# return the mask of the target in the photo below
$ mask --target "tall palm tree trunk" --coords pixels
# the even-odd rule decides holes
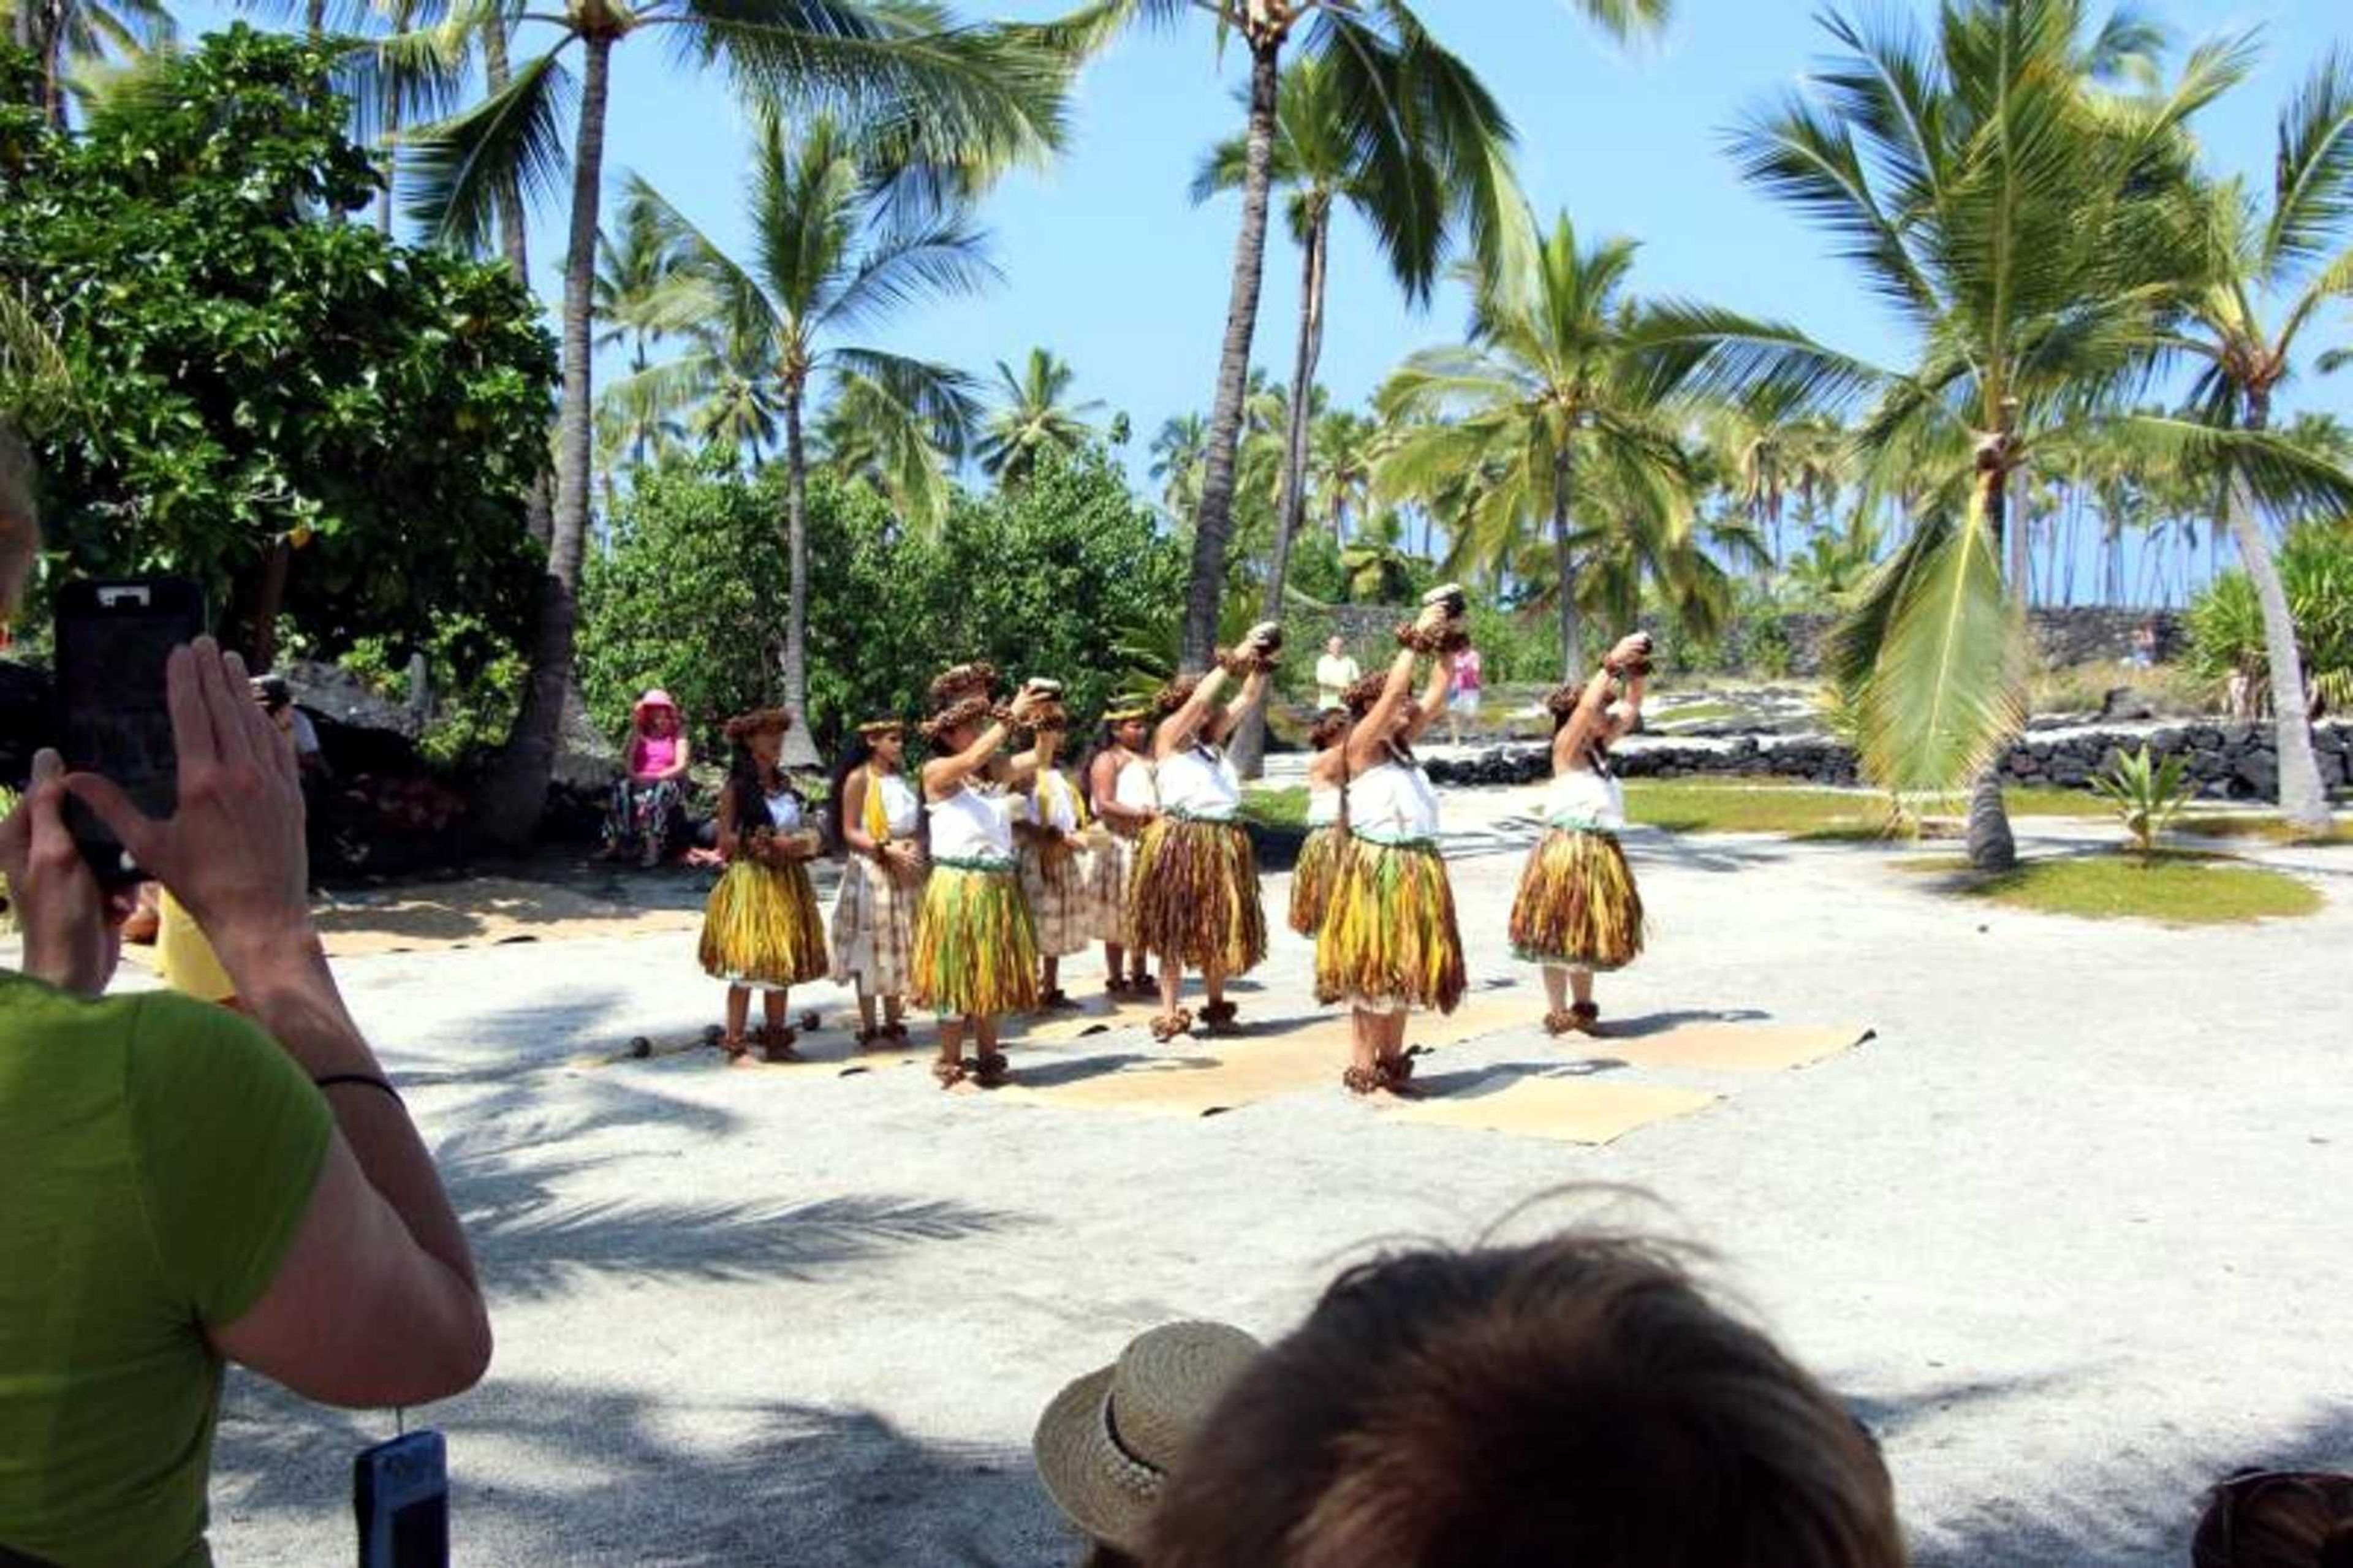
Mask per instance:
[[[2003,789],[2004,756],[1998,753],[1973,783],[1967,821],[1966,847],[1969,862],[1977,870],[1998,873],[2014,868],[2017,859],[2015,837],[2007,816]],[[1979,479],[1988,524],[1993,531],[1996,561],[2000,561],[2006,538],[2014,544],[2016,537],[2007,532],[2010,503],[2017,497],[2011,481],[2023,477],[1997,464],[1983,470]],[[2010,555],[2012,593],[2020,593],[2021,556],[2014,547]],[[2006,428],[2000,438],[2006,449],[2010,433]]]
[[[1276,527],[1261,608],[1262,619],[1279,620],[1284,608],[1288,558],[1303,521],[1306,496],[1311,401],[1323,336],[1329,223],[1328,208],[1313,220],[1303,250],[1301,322],[1287,416],[1285,458]],[[1248,715],[1234,738],[1232,752],[1238,769],[1245,779],[1261,774],[1266,732],[1265,707],[1261,705]]]
[[[2243,474],[2234,474],[2227,491],[2226,520],[2262,608],[2275,730],[2279,806],[2282,818],[2298,831],[2317,836],[2330,830],[2332,816],[2312,744],[2310,711],[2294,622],[2282,583],[2255,513],[2252,494]],[[2260,432],[2268,426],[2269,396],[2258,390],[2251,395],[2247,427]]]
[[[68,97],[65,79],[65,58],[67,40],[65,8],[60,0],[19,0],[20,6],[27,13],[37,9],[45,20],[40,30],[40,47],[42,107],[51,125],[60,132],[68,130]]]
[[[530,289],[527,217],[517,175],[511,167],[497,178],[495,205],[501,252],[518,283]],[[486,94],[494,96],[510,85],[512,73],[505,21],[493,17],[481,34]],[[550,542],[553,531],[553,506],[549,477],[543,471],[534,480],[526,500],[527,527],[532,538],[544,547]]]
[[[563,727],[574,662],[578,584],[586,528],[591,479],[592,311],[612,34],[596,31],[586,35],[562,318],[562,395],[554,507],[529,680],[520,713],[484,795],[482,831],[496,842],[518,846],[529,838],[543,810]]]
[[[1241,224],[1236,244],[1227,324],[1204,466],[1180,653],[1185,668],[1205,669],[1216,645],[1230,532],[1236,465],[1250,357],[1261,283],[1271,188],[1271,157],[1275,135],[1281,38],[1253,41]]]
[[[1569,502],[1573,461],[1565,439],[1554,457],[1552,523],[1557,601],[1556,607],[1564,682],[1576,680],[1580,673],[1580,634],[1576,603],[1574,565],[1571,557]]]
[[[809,731],[807,697],[808,581],[807,520],[807,466],[802,424],[805,383],[797,376],[788,379],[786,389],[785,410],[787,477],[786,510],[788,572],[788,603],[785,642],[780,661],[786,706],[797,721],[786,735],[782,761],[789,767],[814,767],[820,762]]]

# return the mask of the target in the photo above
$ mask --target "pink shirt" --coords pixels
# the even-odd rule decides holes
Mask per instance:
[[[640,733],[634,739],[629,767],[632,776],[653,777],[665,774],[676,765],[680,737],[675,735],[659,737]]]
[[[1451,666],[1452,689],[1457,692],[1478,691],[1482,686],[1482,661],[1477,649],[1470,647],[1454,656]]]

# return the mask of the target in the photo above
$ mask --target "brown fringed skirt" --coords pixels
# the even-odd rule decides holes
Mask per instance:
[[[1352,842],[1346,830],[1333,824],[1314,827],[1303,844],[1294,865],[1288,908],[1288,923],[1294,932],[1310,938],[1316,936],[1323,924],[1343,859],[1349,854]]]
[[[1140,841],[1131,879],[1129,926],[1136,947],[1189,970],[1229,977],[1243,974],[1264,961],[1269,946],[1254,848],[1243,825],[1167,816],[1154,820]]]
[[[1616,835],[1605,831],[1554,828],[1533,848],[1524,868],[1511,913],[1510,934],[1514,952],[1523,961],[1611,972],[1630,963],[1643,951],[1644,914],[1639,889]]]
[[[803,865],[769,866],[747,858],[732,861],[708,898],[699,954],[706,973],[734,984],[781,988],[825,978],[828,969],[825,926],[809,875]]]
[[[1315,948],[1318,1000],[1377,1013],[1427,1007],[1451,1014],[1468,988],[1465,958],[1448,869],[1435,844],[1385,844],[1358,837],[1345,850]]]

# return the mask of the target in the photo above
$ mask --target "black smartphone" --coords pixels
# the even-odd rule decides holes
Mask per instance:
[[[177,576],[129,580],[83,580],[65,584],[57,595],[55,631],[56,687],[62,752],[69,769],[102,773],[117,784],[150,816],[167,816],[176,803],[176,755],[166,692],[165,666],[172,650],[198,637],[206,627],[203,593],[194,581]],[[85,858],[102,885],[114,889],[142,879],[144,875],[103,823],[77,800],[68,802],[68,821]]]
[[[448,1515],[445,1440],[440,1433],[430,1429],[408,1433],[360,1452],[353,1460],[353,1503],[358,1532],[358,1568],[448,1568]]]

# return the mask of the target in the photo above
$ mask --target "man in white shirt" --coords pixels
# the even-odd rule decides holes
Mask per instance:
[[[1328,639],[1324,654],[1318,659],[1315,668],[1319,710],[1341,706],[1343,693],[1361,677],[1361,670],[1356,660],[1346,654],[1344,638],[1336,635]]]

